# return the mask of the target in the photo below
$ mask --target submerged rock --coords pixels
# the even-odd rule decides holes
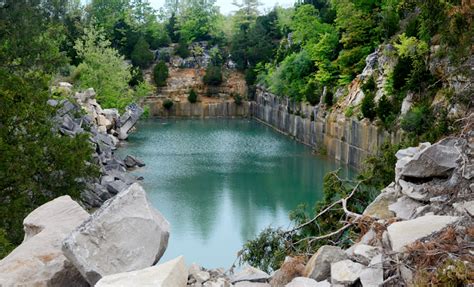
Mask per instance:
[[[109,200],[86,221],[69,235],[63,242],[63,250],[67,258],[74,264],[89,283],[93,285],[104,276],[117,273],[136,270],[151,266],[159,260],[167,247],[169,234],[169,223],[151,204],[147,199],[145,191],[139,184],[133,184],[126,190],[118,194],[113,198]]]
[[[61,196],[37,208],[26,217],[23,222],[25,233],[25,237],[23,243],[14,250],[6,257],[0,261],[0,286],[88,286],[87,282],[83,279],[79,272],[64,255],[61,249],[61,244],[63,240],[68,234],[89,217],[89,214],[77,203],[68,196]]]
[[[188,273],[183,256],[177,258],[167,262],[140,270],[115,274],[106,276],[99,280],[95,286],[96,287],[127,287],[131,286],[138,287],[185,287],[187,284]]]

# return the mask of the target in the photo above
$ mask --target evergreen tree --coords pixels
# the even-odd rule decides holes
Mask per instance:
[[[133,51],[131,55],[132,64],[139,67],[143,69],[148,67],[152,61],[153,61],[154,57],[153,53],[149,50],[149,45],[146,40],[142,37],[141,37],[136,44]]]

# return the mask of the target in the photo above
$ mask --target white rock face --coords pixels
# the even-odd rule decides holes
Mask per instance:
[[[89,217],[89,214],[77,203],[68,196],[61,196],[39,207],[29,214],[24,220],[25,237],[23,243],[14,250],[6,257],[0,261],[0,286],[87,286],[87,282],[85,282],[79,272],[68,260],[64,255],[61,249],[61,244],[63,240],[68,234]]]
[[[70,234],[63,242],[63,250],[66,256],[78,269],[87,281],[92,285],[104,276],[122,272],[134,271],[153,265],[161,258],[168,244],[169,230],[169,223],[158,211],[154,209],[148,200],[145,192],[139,184],[135,183],[127,189],[104,203],[102,207],[98,210],[85,222]]]
[[[350,260],[344,260],[331,264],[331,283],[334,284],[349,285],[353,283],[360,278],[360,275],[365,268],[363,264],[356,263]]]
[[[159,265],[150,267],[140,270],[110,275],[104,277],[98,281],[95,287],[128,287],[132,286],[137,287],[185,287],[187,284],[188,272],[185,263],[184,257],[181,256],[177,258]]]
[[[305,277],[295,277],[291,282],[284,286],[287,287],[330,287],[331,285],[327,280],[319,282],[313,279]]]
[[[415,219],[393,223],[387,228],[388,236],[392,249],[397,252],[402,252],[407,245],[441,230],[451,224],[455,223],[458,219],[458,217],[450,216],[426,215]]]

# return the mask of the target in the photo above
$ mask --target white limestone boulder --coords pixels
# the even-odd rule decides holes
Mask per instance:
[[[69,261],[64,255],[61,249],[61,243],[68,234],[89,217],[89,214],[77,203],[68,196],[61,196],[39,207],[33,211],[25,218],[23,222],[25,233],[24,241],[6,257],[0,261],[0,286],[88,286],[87,282],[83,279],[79,272]]]
[[[185,263],[184,257],[182,256],[161,264],[140,270],[115,274],[106,276],[99,280],[95,286],[96,287],[128,287],[132,286],[137,287],[184,287],[187,285],[188,273]]]
[[[66,256],[78,269],[87,281],[92,285],[106,275],[137,270],[151,266],[159,260],[167,247],[169,235],[169,223],[149,202],[143,189],[139,184],[135,183],[109,200],[86,221],[71,233],[63,242],[63,250]]]
[[[423,216],[415,219],[393,223],[387,229],[388,237],[393,251],[400,252],[404,251],[406,246],[443,229],[449,225],[455,223],[458,219],[458,217],[450,216],[428,215]]]
[[[330,287],[331,285],[327,280],[319,282],[313,279],[305,277],[296,277],[289,283],[284,286],[287,287]]]
[[[360,277],[361,273],[363,272],[366,267],[364,265],[354,262],[350,260],[344,260],[331,264],[331,283],[335,285],[350,285],[357,281]]]
[[[304,276],[311,278],[317,281],[322,281],[328,279],[331,275],[331,264],[345,259],[349,256],[340,248],[335,246],[326,245],[319,248],[317,252],[312,256],[306,265],[304,272]]]

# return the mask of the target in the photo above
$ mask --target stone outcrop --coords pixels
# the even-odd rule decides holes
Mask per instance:
[[[23,243],[14,250],[6,257],[0,261],[0,286],[88,286],[87,282],[83,279],[79,272],[64,255],[61,246],[63,240],[68,234],[89,217],[89,214],[77,203],[68,196],[61,196],[39,207],[33,211],[25,218],[23,223],[25,232],[25,237]]]
[[[68,136],[76,136],[77,134],[88,133],[90,142],[95,146],[95,152],[93,155],[93,161],[100,167],[101,175],[98,179],[87,183],[87,189],[82,192],[81,198],[86,207],[94,208],[98,208],[107,200],[137,181],[133,176],[126,174],[127,164],[114,154],[120,139],[126,139],[144,110],[135,105],[130,105],[121,117],[117,109],[104,109],[97,103],[95,90],[89,89],[82,92],[78,92],[73,95],[71,88],[64,91],[72,95],[74,100],[63,100],[59,101],[51,99],[48,104],[58,108],[55,119],[57,131],[62,134]],[[136,166],[142,166],[144,163],[134,157]],[[72,87],[72,85],[65,83],[59,83],[59,87]],[[81,114],[83,110],[87,113],[85,115]]]
[[[114,197],[103,204],[91,217],[72,232],[63,242],[63,251],[66,256],[77,268],[88,282],[93,285],[104,276],[122,272],[132,271],[151,266],[159,260],[167,247],[169,234],[169,224],[163,216],[151,206],[144,191],[139,184],[132,184],[128,189],[119,193]]]
[[[141,270],[121,273],[106,276],[97,282],[96,287],[127,287],[131,286],[140,287],[145,287],[149,286],[158,287],[185,287],[187,284],[188,273],[184,259],[181,255],[180,257],[158,265],[146,268]]]

